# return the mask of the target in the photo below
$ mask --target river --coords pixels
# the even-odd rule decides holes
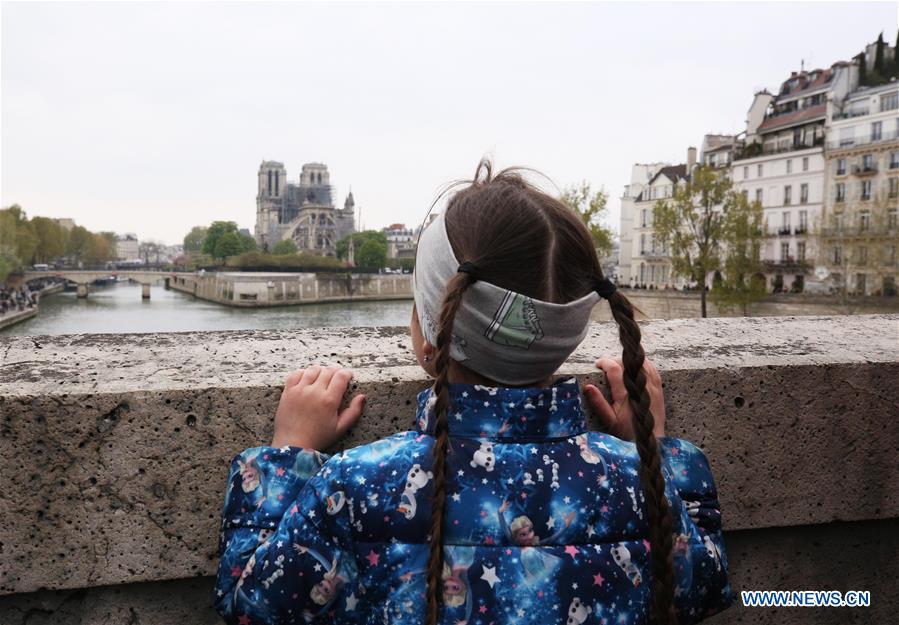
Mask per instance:
[[[38,315],[0,331],[0,335],[44,335],[49,334],[183,332],[189,331],[290,329],[319,327],[388,326],[409,325],[413,301],[374,301],[342,303],[310,304],[299,306],[247,309],[222,306],[159,286],[152,286],[150,300],[141,300],[141,285],[123,282],[105,287],[92,286],[88,299],[77,299],[74,292],[55,293],[42,298]]]

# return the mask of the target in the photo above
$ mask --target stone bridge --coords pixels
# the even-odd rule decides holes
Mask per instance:
[[[96,280],[108,278],[111,276],[128,279],[142,284],[142,299],[150,299],[150,285],[161,280],[165,280],[174,274],[170,272],[141,270],[52,270],[50,271],[27,271],[22,273],[20,280],[26,282],[33,279],[52,277],[58,277],[77,284],[77,298],[88,298],[90,284]]]
[[[0,461],[4,467],[0,517],[0,622],[8,625],[140,623],[144,625],[218,623],[211,601],[218,526],[229,459],[245,448],[270,441],[274,413],[286,373],[311,363],[338,364],[355,369],[354,387],[368,396],[366,415],[340,446],[355,445],[412,427],[415,394],[429,383],[413,356],[405,327],[179,334],[16,336],[0,338]],[[663,374],[669,434],[691,440],[706,450],[718,483],[734,590],[870,590],[870,608],[733,608],[707,621],[712,625],[894,623],[899,610],[899,354],[899,314],[860,316],[690,319],[642,322],[645,349]],[[615,325],[598,322],[561,371],[604,384],[592,361],[599,355],[621,353]]]

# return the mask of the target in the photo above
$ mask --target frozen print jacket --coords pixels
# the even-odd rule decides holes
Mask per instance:
[[[549,388],[493,388],[464,384],[450,384],[449,451],[447,455],[443,623],[491,624],[511,623],[632,625],[649,621],[651,583],[646,512],[638,475],[639,461],[634,444],[587,430],[576,378],[560,378]],[[430,388],[418,396],[417,429],[330,456],[298,448],[253,447],[236,456],[230,469],[220,539],[220,562],[214,600],[225,621],[242,625],[314,622],[334,624],[390,623],[419,625],[424,619],[430,511],[433,397]],[[715,485],[705,455],[688,441],[662,437],[667,494],[673,509],[675,533],[676,610],[682,623],[693,623],[728,606],[732,599]]]

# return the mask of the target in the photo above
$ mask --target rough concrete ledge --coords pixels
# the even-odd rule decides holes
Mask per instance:
[[[237,451],[270,441],[272,418],[284,377],[292,369],[313,363],[346,365],[357,370],[355,386],[370,396],[366,416],[342,445],[359,444],[411,426],[413,397],[429,382],[414,360],[404,328],[375,328],[272,332],[14,337],[0,339],[0,461],[6,467],[0,505],[0,594],[25,593],[43,588],[72,589],[209,575],[215,571],[217,526],[227,463]],[[850,317],[797,317],[655,321],[643,323],[646,352],[663,372],[670,434],[693,440],[708,452],[718,483],[728,531],[899,518],[899,389],[899,314]],[[599,355],[620,353],[615,326],[597,323],[563,370],[598,383],[593,361]]]

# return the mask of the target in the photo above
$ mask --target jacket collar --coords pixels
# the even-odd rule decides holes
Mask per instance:
[[[449,385],[448,427],[450,435],[456,437],[516,440],[535,440],[570,437],[586,431],[586,420],[582,409],[579,383],[576,377],[559,377],[548,387],[513,388],[505,387],[486,387],[478,385],[453,383]],[[433,435],[435,423],[433,416],[433,408],[436,398],[431,387],[418,394],[418,406],[416,416],[417,431]]]

